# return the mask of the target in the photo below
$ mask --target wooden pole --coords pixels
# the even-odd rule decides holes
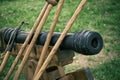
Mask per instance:
[[[4,69],[5,66],[10,55],[10,51],[7,51],[5,55],[2,63],[0,67],[0,75]]]
[[[8,59],[10,55],[10,51],[7,51],[8,48],[12,39],[13,33],[14,33],[14,31],[11,35],[6,48],[5,51],[5,55],[3,60],[0,66],[0,76],[2,72],[3,71]]]
[[[20,65],[19,66],[19,67],[15,75],[14,80],[18,80],[20,74],[26,62],[33,47],[38,37],[40,32],[41,32],[43,25],[44,25],[47,18],[53,6],[50,4],[49,4],[43,17],[41,20],[40,24],[38,26],[38,28],[37,28],[35,33],[29,46],[27,49],[27,50]]]
[[[53,21],[51,25],[50,30],[47,36],[46,41],[43,47],[43,49],[40,56],[37,67],[36,68],[34,75],[35,76],[42,65],[47,51],[48,49],[48,47],[52,37],[54,29],[57,23],[60,13],[61,12],[64,1],[65,0],[60,0],[58,4],[58,7],[55,14]]]
[[[41,12],[35,22],[31,30],[29,35],[27,37],[25,41],[17,55],[11,67],[6,76],[4,80],[8,80],[14,69],[20,58],[22,54],[29,42],[32,36],[36,29],[44,14],[48,6],[48,3],[46,2]]]
[[[59,47],[62,41],[69,30],[76,19],[81,10],[83,6],[86,2],[86,0],[82,0],[80,4],[76,10],[72,17],[67,24],[65,28],[59,38],[55,45],[49,54],[47,58],[43,64],[41,68],[38,72],[34,79],[35,80],[39,80],[41,77],[46,68],[50,62],[53,57],[55,53]]]
[[[24,23],[24,21],[22,21],[12,33],[8,42],[5,52],[6,52],[4,58],[0,67],[0,75],[4,69],[5,66],[10,55],[10,53],[12,50],[14,43],[16,37],[18,33],[18,31]]]

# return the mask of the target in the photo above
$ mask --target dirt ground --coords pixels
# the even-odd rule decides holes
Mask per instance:
[[[99,65],[113,58],[117,57],[117,54],[110,53],[106,54],[105,55],[104,50],[102,50],[99,54],[90,56],[86,56],[81,54],[76,54],[76,57],[75,55],[74,60],[72,64],[68,65],[69,66],[78,66],[79,68],[84,67],[94,67]]]

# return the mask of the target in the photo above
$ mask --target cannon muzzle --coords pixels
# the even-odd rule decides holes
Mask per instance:
[[[92,55],[96,54],[100,52],[103,46],[103,40],[100,34],[96,32],[87,30],[83,30],[85,31],[74,33],[76,34],[68,33],[66,36],[60,46],[60,49],[64,50],[66,49],[70,50],[74,50],[76,52],[86,55]],[[30,32],[24,32],[26,31],[19,30],[19,31],[15,40],[16,43],[24,43],[25,40],[29,33]],[[2,32],[2,37],[4,34],[4,39],[5,43],[8,43],[10,36],[14,30],[13,28],[5,28],[7,29],[2,29],[0,32],[1,34]],[[37,45],[44,45],[44,43],[45,43],[48,32],[41,32],[39,35],[39,36],[36,42]],[[50,46],[54,46],[59,37],[61,33],[57,32],[54,32],[54,33],[51,40],[50,45]]]

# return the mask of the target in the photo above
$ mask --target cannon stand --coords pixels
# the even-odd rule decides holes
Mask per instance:
[[[64,71],[64,66],[69,64],[73,62],[74,52],[70,50],[60,50],[60,48],[54,56],[52,60],[42,76],[43,77],[39,80],[93,80],[93,77],[91,73],[89,68],[80,69],[76,71],[69,73],[66,74]],[[25,67],[25,76],[26,80],[32,80],[37,64],[38,60],[34,58],[30,58],[27,62],[26,66]],[[50,47],[48,52],[49,54],[49,52],[51,49]],[[47,55],[45,56],[46,58],[48,54]]]

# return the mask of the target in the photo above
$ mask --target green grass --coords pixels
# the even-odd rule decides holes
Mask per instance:
[[[0,75],[0,80],[3,80],[10,68],[12,64],[14,59],[16,59],[12,56],[9,57],[11,58],[9,58],[7,63],[5,64],[7,64],[4,69],[2,73],[2,75]],[[17,64],[17,66],[14,71],[14,73],[13,71],[9,79],[9,80],[13,80],[15,73],[16,69],[17,71],[18,66]],[[24,73],[24,68],[21,74],[20,73],[20,78],[18,79],[22,80],[25,80]],[[18,65],[20,62],[19,60]]]
[[[98,67],[94,69],[94,67],[92,70],[94,74],[94,78],[95,76],[97,80],[119,80],[120,78],[120,69],[118,68],[120,64],[120,58],[116,59],[113,59],[109,61],[104,63]]]
[[[119,64],[120,59],[118,59],[120,56],[120,37],[119,39],[120,33],[120,0],[88,0],[82,11],[75,22],[70,30],[70,32],[77,32],[85,29],[89,30],[93,30],[98,32],[102,35],[104,42],[104,53],[107,54],[111,53],[119,55],[117,56],[115,60],[111,60],[93,69],[93,74],[95,74],[96,80],[120,80],[119,75],[120,72],[119,67],[120,62]],[[21,28],[27,31],[30,31],[35,21],[43,6],[45,2],[44,0],[0,0],[0,28],[7,27],[14,27],[18,25],[21,21],[24,21],[29,23],[29,25]],[[74,12],[80,1],[81,0],[73,0],[75,1],[69,0],[65,0],[65,1],[60,18],[59,19],[57,26],[55,30],[56,31],[62,32],[66,24]],[[55,9],[56,11],[57,6],[55,6],[52,10],[45,25],[43,29],[43,31],[48,31],[54,15]],[[112,71],[108,74],[106,73],[111,70]],[[110,78],[112,77],[113,79]],[[116,72],[117,71],[119,72]]]

